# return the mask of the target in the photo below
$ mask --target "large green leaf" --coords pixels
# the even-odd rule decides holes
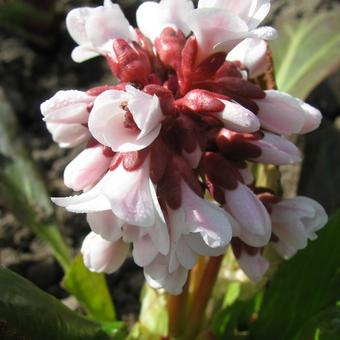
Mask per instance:
[[[277,85],[280,90],[287,92],[302,99],[306,98],[309,93],[325,78],[340,65],[339,53],[340,47],[340,8],[336,10],[320,13],[309,18],[305,18],[294,22],[286,22],[281,26],[277,27],[280,34],[279,38],[270,44],[273,54]]]
[[[0,267],[0,338],[8,340],[17,340],[21,339],[30,340],[46,339],[51,340],[104,340],[110,338],[100,325],[83,317],[72,311],[58,301],[58,300],[44,292],[25,279],[14,273],[6,269]],[[116,333],[120,330],[116,328]]]
[[[11,210],[18,220],[23,224],[29,227],[43,240],[49,245],[54,255],[63,267],[66,268],[70,262],[68,249],[59,231],[54,218],[54,212],[45,186],[34,164],[31,159],[28,151],[24,144],[20,130],[15,116],[10,106],[0,92],[0,202]]]
[[[78,300],[87,310],[92,318],[98,321],[114,321],[116,317],[115,312],[110,295],[108,291],[106,282],[103,274],[95,273],[91,272],[84,266],[82,256],[78,255],[73,261],[64,278],[63,284],[67,290],[75,296]]]
[[[267,339],[286,340],[286,339],[303,340],[307,338],[300,334],[308,332],[308,324],[315,326],[314,318],[327,309],[336,307],[336,303],[340,298],[340,253],[339,249],[340,231],[340,211],[330,221],[319,234],[318,240],[310,243],[308,247],[296,255],[295,257],[281,265],[276,275],[265,292],[264,297],[258,320],[254,328],[254,339]]]

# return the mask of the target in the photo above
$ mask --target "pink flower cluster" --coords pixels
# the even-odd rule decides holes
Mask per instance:
[[[114,76],[120,80],[120,84],[97,87],[84,92],[72,90],[59,92],[41,105],[41,111],[54,140],[62,147],[72,147],[85,142],[85,148],[66,168],[64,174],[65,185],[82,194],[64,198],[53,198],[54,202],[72,212],[87,214],[87,220],[92,230],[83,243],[82,250],[84,261],[90,270],[110,273],[118,269],[128,255],[131,246],[135,263],[144,268],[145,278],[152,287],[163,288],[172,294],[179,294],[198,256],[219,256],[231,245],[242,269],[252,280],[259,280],[269,265],[261,255],[264,246],[271,242],[283,256],[288,257],[306,246],[307,240],[316,238],[315,232],[326,223],[327,218],[322,206],[308,198],[280,199],[267,190],[256,188],[249,164],[256,162],[279,165],[300,162],[299,150],[283,136],[311,131],[320,125],[321,115],[319,111],[296,98],[276,90],[265,91],[250,81],[268,69],[266,40],[276,37],[276,31],[270,27],[257,27],[269,12],[271,0],[200,0],[196,9],[191,1],[173,0],[142,3],[137,12],[138,30],[130,26],[119,6],[105,0],[104,5],[96,8],[78,8],[71,11],[66,20],[68,31],[78,45],[72,52],[72,58],[79,63],[100,54],[105,57]]]

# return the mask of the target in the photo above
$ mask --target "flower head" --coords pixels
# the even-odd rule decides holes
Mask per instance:
[[[100,86],[86,91],[61,91],[41,105],[41,111],[54,140],[66,148],[85,142],[84,148],[64,170],[64,183],[81,194],[52,200],[57,204],[74,213],[86,213],[91,232],[85,239],[82,248],[85,265],[93,271],[112,272],[120,266],[131,248],[134,262],[143,268],[147,282],[153,287],[164,289],[172,294],[180,294],[190,270],[194,267],[199,256],[221,256],[230,244],[241,267],[251,280],[259,280],[267,270],[268,263],[261,253],[271,241],[285,257],[306,246],[307,240],[315,238],[315,232],[325,224],[326,216],[319,204],[306,198],[283,200],[264,188],[258,188],[249,165],[255,163],[279,165],[292,164],[300,161],[300,152],[284,135],[310,132],[320,124],[321,116],[319,111],[298,99],[279,91],[262,89],[252,80],[269,68],[266,39],[275,37],[275,29],[258,26],[270,10],[270,0],[225,1],[219,0],[200,0],[195,10],[192,1],[164,0],[158,2],[144,2],[137,11],[138,30],[132,29],[118,6],[107,0],[97,8],[77,8],[67,15],[67,29],[78,44],[71,56],[78,62],[97,55],[104,55],[113,74],[120,81],[115,85]]]

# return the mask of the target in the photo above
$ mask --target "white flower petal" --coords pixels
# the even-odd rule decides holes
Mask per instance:
[[[267,271],[269,267],[269,264],[267,260],[259,253],[255,255],[250,255],[248,254],[244,251],[242,251],[240,255],[237,259],[240,267],[245,273],[252,281],[257,282],[262,278]]]
[[[268,69],[269,65],[269,61],[267,57],[267,43],[261,39],[247,38],[237,45],[227,56],[227,60],[232,61],[241,61],[242,65],[246,67],[249,73],[249,78],[254,78],[264,73]]]
[[[46,123],[46,127],[51,134],[54,141],[58,143],[61,148],[70,148],[80,144],[81,143],[88,140],[91,136],[88,128],[80,124],[70,124],[50,123]]]
[[[90,190],[80,195],[71,196],[69,197],[51,198],[52,201],[59,206],[64,207],[69,211],[79,213],[86,213],[110,210],[110,202],[104,196],[100,194],[100,190],[99,189],[100,183],[94,187]]]
[[[40,107],[42,113],[46,122],[68,124],[80,124],[87,123],[89,114],[87,110],[88,106],[93,102],[95,98],[86,94],[85,92],[74,90],[70,90],[66,91],[59,91],[51,98],[42,103]]]
[[[253,192],[246,186],[240,183],[235,190],[225,190],[225,195],[226,203],[225,208],[236,220],[240,225],[240,239],[246,243],[254,247],[261,247],[265,245],[269,242],[271,234],[271,222],[268,214],[264,206],[257,198]]]
[[[301,157],[299,149],[295,145],[285,138],[268,132],[263,132],[264,136],[262,139],[250,142],[255,145],[261,148],[261,156],[252,159],[256,161],[269,164],[282,165],[293,164],[297,163],[301,161]]]
[[[124,222],[118,218],[113,214],[111,210],[103,211],[92,213],[87,213],[87,220],[93,232],[100,235],[104,239],[108,241],[116,241],[122,237],[122,233],[121,228]]]
[[[157,249],[154,245],[149,236],[143,236],[145,237],[141,238],[133,244],[133,252],[132,250],[133,257],[135,262],[138,266],[143,267],[147,266],[154,260],[158,253]]]
[[[64,173],[64,182],[67,187],[71,188],[76,191],[87,189],[91,187],[98,182],[98,181],[105,173],[108,170],[112,157],[107,157],[103,152],[103,147],[99,145],[84,150],[66,166]]]
[[[260,129],[260,123],[256,115],[249,110],[245,108],[239,104],[229,101],[225,100],[221,100],[225,106],[224,110],[218,114],[223,121],[225,127],[230,130],[238,132],[254,132]]]
[[[126,171],[121,164],[116,170],[109,172],[100,182],[102,194],[110,201],[112,211],[121,219],[130,224],[143,227],[151,227],[155,222],[155,206],[153,198],[150,191],[149,180],[148,162],[145,161],[144,165],[136,171]]]
[[[259,107],[258,119],[260,120],[262,127],[275,133],[282,134],[287,134],[300,133],[305,123],[305,114],[300,105],[298,100],[288,94],[274,90],[267,90],[265,99],[255,100],[255,101]]]
[[[82,246],[81,251],[83,255],[84,263],[89,269],[90,271],[99,272],[111,273],[117,270],[122,264],[125,260],[128,254],[129,250],[129,246],[124,242],[120,240],[115,242],[110,242],[103,239],[98,235],[92,232],[85,238]]]
[[[186,16],[194,7],[192,2],[187,0],[163,0],[158,3],[147,1],[140,5],[137,11],[136,15],[138,27],[144,35],[154,42],[157,37],[159,37],[163,29],[167,27],[171,27],[182,32],[187,35],[191,32],[186,22]]]

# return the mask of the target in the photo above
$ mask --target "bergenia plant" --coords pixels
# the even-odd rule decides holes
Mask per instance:
[[[112,73],[112,83],[82,91],[74,90],[60,91],[40,106],[48,129],[61,148],[84,145],[83,150],[67,166],[64,173],[65,185],[78,193],[74,196],[51,199],[58,205],[74,213],[85,213],[91,230],[81,247],[84,263],[91,271],[111,273],[117,270],[131,253],[135,263],[143,268],[146,282],[159,292],[168,294],[170,334],[176,327],[176,313],[186,308],[186,296],[190,295],[195,315],[188,315],[189,322],[182,330],[189,340],[197,336],[207,303],[225,253],[231,247],[240,267],[251,281],[259,281],[269,269],[269,262],[263,255],[264,248],[271,244],[284,258],[289,258],[317,237],[316,232],[326,224],[327,218],[323,207],[308,197],[283,198],[272,188],[258,187],[254,169],[264,164],[281,165],[295,164],[301,161],[300,150],[286,137],[293,134],[305,134],[317,128],[322,120],[319,110],[275,88],[274,83],[264,82],[272,68],[267,40],[276,38],[277,34],[274,28],[260,25],[270,10],[270,0],[199,0],[197,8],[188,0],[162,0],[158,2],[144,2],[137,10],[137,28],[131,27],[118,5],[105,0],[103,6],[73,9],[66,17],[67,30],[78,45],[72,52],[72,59],[78,63],[97,56],[104,56]],[[197,261],[204,267],[204,274],[192,289]]]

